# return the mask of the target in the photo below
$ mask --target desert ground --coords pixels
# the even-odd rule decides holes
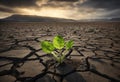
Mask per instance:
[[[43,22],[45,23],[39,22],[0,22],[0,82],[120,82],[120,22],[72,22],[68,23],[60,22]],[[69,51],[64,62],[61,66],[56,66],[56,63],[52,56],[49,54],[44,53],[41,49],[40,42],[44,40],[52,40],[55,35],[59,35],[63,36],[65,40],[73,40],[74,44],[73,48]]]

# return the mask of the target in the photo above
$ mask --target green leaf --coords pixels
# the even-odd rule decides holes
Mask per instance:
[[[71,39],[70,41],[66,42],[66,49],[71,49],[74,43]]]
[[[58,35],[59,36],[54,37],[53,42],[54,47],[58,49],[60,49],[64,48],[65,41],[64,41],[63,37],[62,37]]]
[[[54,51],[55,48],[51,42],[47,41],[43,41],[42,43],[41,41],[41,46],[43,51],[47,53],[52,53],[50,52]]]

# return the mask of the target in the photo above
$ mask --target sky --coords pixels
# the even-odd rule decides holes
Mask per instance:
[[[120,0],[0,0],[0,19],[3,18],[16,14],[25,15],[35,15],[40,16],[55,17],[60,18],[73,19],[77,20],[86,19],[107,19],[116,18],[120,17]]]

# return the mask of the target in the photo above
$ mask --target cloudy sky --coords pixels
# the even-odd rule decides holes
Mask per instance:
[[[104,18],[109,19],[115,17],[120,17],[120,0],[0,0],[0,18],[4,18],[10,16],[14,14],[29,15],[45,16],[52,17],[65,18],[78,20],[81,19],[102,19]]]

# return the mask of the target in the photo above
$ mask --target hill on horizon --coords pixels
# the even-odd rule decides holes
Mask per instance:
[[[68,19],[62,18],[48,17],[43,16],[29,15],[24,15],[14,14],[16,15],[12,15],[3,19],[0,19],[0,21],[1,21],[5,22],[3,21],[7,22],[11,21],[9,22],[94,22],[105,21],[103,22],[107,21],[109,22],[110,21],[120,21],[120,18],[116,18],[106,19],[84,19],[78,20]]]
[[[12,21],[16,22],[14,21],[19,22],[28,22],[26,21],[35,22],[73,22],[76,20],[68,19],[61,18],[49,17],[40,16],[30,15],[20,15],[17,14],[13,15],[3,19],[0,19],[0,21]]]

